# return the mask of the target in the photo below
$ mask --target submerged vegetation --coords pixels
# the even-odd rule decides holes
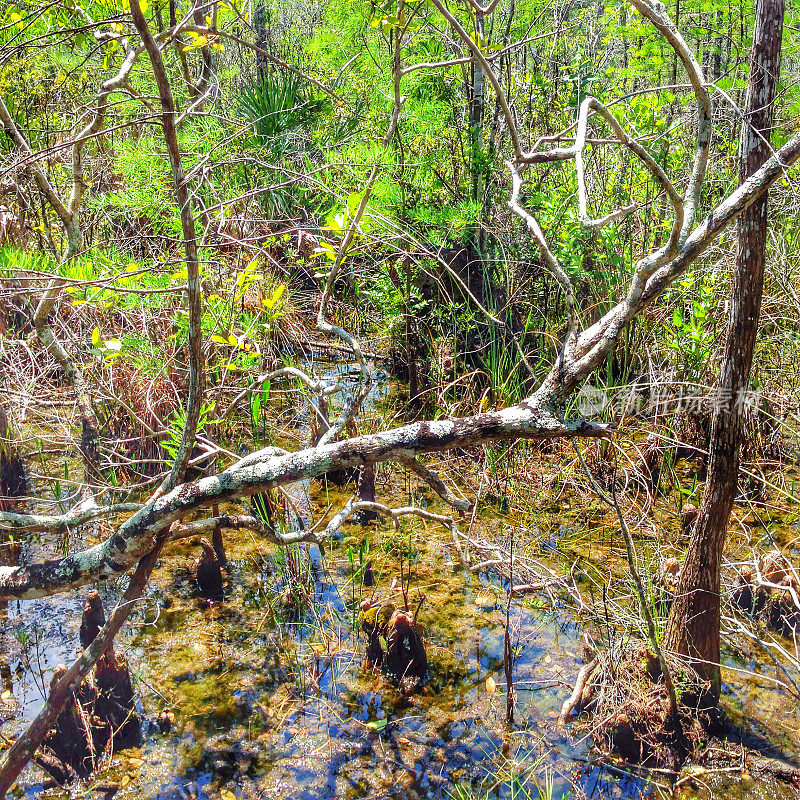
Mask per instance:
[[[104,0],[0,3],[0,440],[0,795],[53,798],[98,791],[117,798],[366,798],[795,797],[800,789],[800,298],[798,17],[782,0],[701,3],[394,0]]]

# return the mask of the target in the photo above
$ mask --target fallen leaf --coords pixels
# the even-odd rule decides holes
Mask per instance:
[[[226,789],[220,789],[220,796],[222,800],[236,800],[236,797],[234,793]]]
[[[0,698],[4,701],[6,701],[10,699],[12,694],[11,690],[7,689],[0,694]]]
[[[490,676],[486,678],[485,686],[487,692],[492,693],[496,692],[496,683],[494,679]]]

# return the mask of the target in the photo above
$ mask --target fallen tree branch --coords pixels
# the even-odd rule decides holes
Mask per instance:
[[[304,542],[320,543],[323,538],[311,531],[300,530],[285,534],[280,533],[257,517],[250,515],[222,515],[201,520],[173,524],[170,529],[170,539],[187,538],[194,536],[211,536],[215,531],[228,530],[248,530],[258,534],[279,545],[289,545]]]
[[[563,422],[548,411],[524,401],[518,405],[500,411],[447,420],[427,421],[288,453],[272,446],[249,455],[220,474],[178,486],[170,492],[151,499],[119,527],[106,541],[60,559],[23,566],[0,567],[0,600],[47,596],[116,576],[132,568],[154,545],[158,535],[187,514],[222,502],[243,498],[272,486],[284,485],[305,478],[316,477],[331,470],[353,468],[365,463],[397,460],[411,453],[437,452],[495,441],[507,441],[522,438],[544,439],[577,436],[606,437],[611,429],[607,425],[579,420]]]
[[[43,515],[8,512],[0,512],[0,530],[18,532],[35,532],[44,531],[57,532],[62,531],[71,526],[76,526],[96,518],[121,513],[138,511],[142,507],[142,503],[121,503],[98,507],[93,498],[89,498],[61,515]]]
[[[571,694],[563,703],[557,721],[556,726],[557,730],[563,730],[566,726],[567,719],[572,712],[579,704],[587,682],[598,663],[598,658],[594,657],[591,661],[581,667]]]

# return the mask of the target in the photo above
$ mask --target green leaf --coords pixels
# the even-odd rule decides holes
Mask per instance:
[[[355,216],[359,205],[363,199],[363,195],[359,193],[355,192],[349,195],[346,204],[348,213],[351,218]]]
[[[91,335],[91,341],[94,346],[98,348],[101,346],[101,337],[100,333],[99,328],[95,327]]]
[[[384,719],[374,720],[370,721],[366,723],[366,727],[379,732],[385,729],[388,721],[385,717]]]

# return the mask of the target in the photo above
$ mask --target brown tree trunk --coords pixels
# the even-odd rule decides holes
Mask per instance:
[[[202,306],[202,291],[197,241],[190,190],[184,170],[176,130],[176,109],[172,89],[160,49],[153,36],[139,4],[134,2],[130,8],[132,18],[150,60],[161,103],[161,125],[171,164],[175,199],[178,205],[183,236],[184,258],[188,276],[187,287],[189,318],[189,394],[186,406],[186,415],[181,440],[171,471],[159,489],[170,492],[183,478],[193,450],[201,412],[205,383],[205,364],[201,326]]]
[[[701,676],[710,681],[713,699],[718,700],[720,689],[720,570],[727,526],[736,495],[743,430],[743,416],[752,363],[762,296],[767,234],[767,197],[766,193],[739,217],[736,268],[732,281],[728,326],[713,417],[708,476],[698,517],[679,579],[676,597],[669,616],[664,643],[666,649],[690,656]],[[740,149],[740,180],[744,181],[767,160],[780,58],[785,0],[758,0],[749,81]]]

